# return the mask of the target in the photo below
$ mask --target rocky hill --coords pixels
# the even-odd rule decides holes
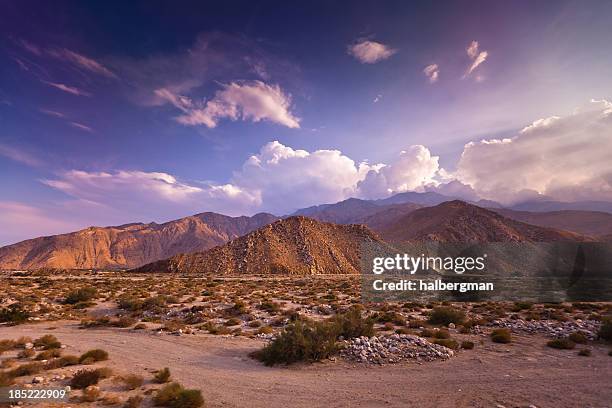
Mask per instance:
[[[446,242],[519,242],[540,241],[544,242],[555,241],[577,241],[590,240],[588,238],[576,233],[531,225],[507,218],[495,212],[457,200],[443,203],[436,206],[418,209],[399,219],[394,224],[380,232],[381,237],[390,242],[424,241],[428,240]]]
[[[140,223],[111,227],[92,227],[72,233],[32,239],[0,248],[0,269],[32,269],[43,268],[84,269],[119,269],[132,268],[181,253],[186,253],[205,250],[220,245],[277,220],[274,215],[262,213],[249,217],[232,217],[208,212],[161,224],[154,223],[144,224]]]
[[[200,273],[217,275],[258,274],[287,274],[296,275],[319,274],[352,274],[359,273],[360,263],[360,245],[365,242],[377,242],[382,243],[376,235],[363,225],[339,225],[317,221],[306,217],[294,216],[276,222],[223,245],[204,252],[180,255],[137,268],[141,272],[158,272],[163,271],[187,273]]]

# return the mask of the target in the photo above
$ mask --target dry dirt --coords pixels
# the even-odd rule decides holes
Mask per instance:
[[[601,345],[594,345],[592,357],[579,357],[574,350],[557,350],[546,347],[546,337],[516,335],[513,344],[495,344],[483,337],[483,344],[477,343],[475,349],[460,351],[457,356],[449,360],[422,364],[408,363],[380,367],[346,363],[342,361],[268,368],[249,358],[248,353],[263,346],[263,340],[198,334],[178,336],[126,329],[106,328],[82,331],[75,320],[0,327],[0,338],[35,337],[51,333],[67,345],[66,354],[78,354],[92,348],[103,348],[110,353],[110,361],[104,363],[118,372],[135,372],[150,378],[150,370],[169,366],[174,378],[186,386],[201,389],[209,407],[494,407],[499,404],[508,407],[533,405],[539,407],[610,407],[612,396],[610,384],[612,361],[607,348]]]

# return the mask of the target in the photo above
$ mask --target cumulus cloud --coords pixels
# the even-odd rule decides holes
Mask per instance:
[[[578,200],[612,200],[612,162],[609,157],[612,150],[612,103],[605,100],[593,101],[587,105],[564,117],[556,116],[535,121],[512,138],[483,140],[479,142],[470,142],[465,146],[459,162],[456,174],[457,179],[473,187],[480,196],[509,204],[543,195],[559,200],[571,201]]]
[[[423,71],[430,83],[434,83],[438,81],[439,75],[439,68],[437,64],[431,64],[427,66],[426,66]]]
[[[66,85],[62,83],[58,83],[46,81],[41,81],[49,86],[50,86],[60,90],[64,92],[79,96],[91,96],[91,94],[78,88],[71,86]]]
[[[213,129],[221,119],[239,120],[249,120],[255,122],[265,120],[292,128],[299,128],[299,120],[291,111],[291,96],[283,92],[278,85],[268,85],[261,81],[233,82],[222,87],[211,100],[199,102],[185,96],[177,95],[167,88],[162,88],[155,91],[156,95],[181,110],[183,114],[175,118],[180,123],[186,125],[203,125]]]
[[[362,63],[373,64],[389,58],[393,55],[397,53],[397,50],[379,42],[368,40],[362,40],[354,44],[353,44],[348,47],[348,53],[354,57]]]
[[[432,156],[429,150],[425,147],[421,145],[414,145],[407,150],[401,152],[398,158],[390,164],[373,168],[368,171],[364,179],[358,183],[357,190],[359,195],[366,198],[381,198],[396,193],[422,189],[426,184],[435,183],[435,177],[439,169],[438,156]]]
[[[485,62],[488,57],[488,51],[479,51],[479,45],[478,41],[472,41],[468,47],[466,48],[466,52],[471,61],[472,61],[466,72],[462,78],[466,78],[471,75],[474,70],[483,63]],[[482,77],[478,77],[480,82],[482,79]]]

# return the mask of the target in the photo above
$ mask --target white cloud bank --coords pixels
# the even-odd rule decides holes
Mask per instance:
[[[292,148],[276,141],[265,144],[258,153],[250,156],[225,184],[182,181],[167,173],[135,171],[100,172],[70,171],[44,183],[79,200],[97,203],[131,215],[132,219],[176,217],[203,211],[214,211],[234,215],[267,211],[282,215],[307,206],[338,201],[351,197],[374,199],[405,191],[436,191],[474,201],[483,198],[510,204],[542,195],[559,200],[612,200],[612,103],[607,101],[592,101],[589,105],[567,116],[541,119],[524,128],[513,138],[484,140],[466,144],[455,172],[450,173],[439,167],[438,159],[426,147],[419,145],[409,147],[388,164],[373,164],[355,161],[338,150],[321,150],[309,151]]]
[[[299,120],[291,111],[291,96],[283,92],[279,85],[268,85],[261,81],[233,82],[227,85],[223,85],[223,89],[217,91],[214,97],[207,101],[196,101],[189,97],[179,95],[166,88],[161,88],[155,91],[156,96],[180,109],[183,114],[175,118],[179,123],[190,126],[201,125],[211,128],[215,128],[221,119],[240,120],[249,120],[255,122],[265,120],[291,128],[300,128]]]
[[[349,46],[347,52],[362,63],[373,64],[389,58],[398,52],[397,50],[379,42],[367,40],[362,40]]]
[[[515,202],[541,194],[560,200],[570,201],[577,200],[612,200],[612,103],[604,100],[594,101],[565,117],[553,117],[537,120],[525,128],[512,138],[483,140],[465,145],[455,177],[464,183],[472,186],[480,196],[506,203]]]

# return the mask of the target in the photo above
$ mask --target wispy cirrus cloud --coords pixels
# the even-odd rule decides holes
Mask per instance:
[[[42,162],[37,158],[29,153],[17,148],[4,144],[0,144],[0,155],[17,162],[28,165],[28,166],[37,167],[42,165]]]
[[[40,108],[39,111],[47,115],[59,118],[65,118],[66,116],[66,115],[60,112],[53,110],[42,108]]]
[[[78,129],[81,130],[91,133],[95,131],[90,127],[81,123],[72,121],[68,123],[73,127]]]
[[[78,88],[61,83],[46,81],[43,80],[42,82],[49,86],[53,87],[62,91],[68,93],[78,96],[85,96],[90,97],[91,93],[85,91]]]
[[[439,66],[436,64],[430,64],[423,69],[423,73],[425,74],[429,81],[432,84],[438,81],[439,77]]]
[[[472,41],[466,49],[467,56],[473,61],[463,76],[463,78],[466,78],[472,74],[476,68],[486,61],[488,57],[488,51],[480,51],[478,41]]]
[[[390,47],[389,46],[379,42],[368,40],[361,40],[353,44],[348,46],[347,52],[362,63],[373,64],[385,60],[389,58],[399,51]]]
[[[183,114],[175,118],[180,124],[193,126],[202,125],[211,128],[215,128],[220,120],[227,119],[234,121],[241,120],[257,122],[265,120],[291,128],[300,128],[299,119],[291,111],[291,96],[283,91],[278,85],[269,85],[259,80],[251,81],[233,82],[227,85],[223,85],[223,89],[217,91],[212,99],[200,102],[186,96],[179,95],[166,88],[156,89],[155,94],[161,99],[181,110]]]

